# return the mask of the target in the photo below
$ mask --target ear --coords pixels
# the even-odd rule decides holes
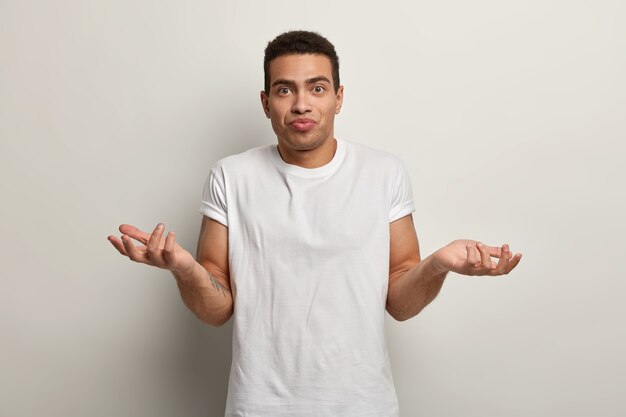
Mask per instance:
[[[336,106],[335,113],[338,114],[340,113],[343,102],[344,92],[344,87],[342,84],[341,87],[340,85],[336,94]]]
[[[260,97],[262,105],[263,110],[267,118],[269,119],[270,117],[269,102],[269,98],[266,92],[262,90],[260,93]]]

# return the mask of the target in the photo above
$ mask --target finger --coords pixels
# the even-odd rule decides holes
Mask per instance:
[[[174,251],[175,245],[175,235],[173,231],[169,231],[166,237],[163,255],[165,259],[166,262],[171,262]]]
[[[145,262],[145,259],[139,252],[132,242],[131,238],[126,235],[122,235],[121,238],[125,249],[130,259],[137,262]]]
[[[496,246],[491,246],[483,244],[483,245],[483,247],[487,249],[490,256],[491,257],[498,257],[498,259],[501,255],[501,248]],[[482,244],[482,242],[476,242],[477,243],[475,244],[480,243]]]
[[[496,266],[492,263],[490,253],[488,249],[485,245],[478,241],[477,246],[480,253],[481,261],[481,266],[485,268],[492,269],[496,268],[494,267]]]
[[[131,225],[125,224],[119,225],[119,231],[124,234],[146,245],[150,237],[150,234],[146,233],[135,227]]]
[[[510,259],[512,255],[509,249],[509,244],[504,244],[501,249],[501,255],[497,264],[493,271],[493,275],[499,275],[503,274],[507,267]]]
[[[113,236],[108,236],[107,238],[111,243],[120,253],[121,254],[125,256],[128,256],[126,252],[123,244],[120,240]]]
[[[511,259],[505,270],[504,274],[508,274],[511,270],[515,268],[520,261],[522,257],[522,255],[523,254],[519,253],[514,256]]]
[[[157,251],[160,247],[160,243],[161,243],[164,226],[162,223],[158,223],[152,233],[146,245],[147,247],[148,253],[152,254],[153,253],[157,253]]]
[[[502,249],[499,247],[489,246],[485,245],[485,246],[488,250],[491,257],[495,257],[500,258],[502,254]]]
[[[477,265],[480,261],[480,256],[477,250],[476,249],[475,245],[471,244],[466,245],[467,255],[467,262],[472,265]]]

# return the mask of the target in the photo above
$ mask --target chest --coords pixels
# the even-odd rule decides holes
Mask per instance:
[[[248,245],[259,249],[270,250],[281,250],[289,253],[295,250],[317,252],[320,256],[331,253],[357,251],[383,238],[388,246],[388,224],[389,202],[385,185],[382,179],[363,175],[356,175],[348,179],[339,177],[330,179],[313,180],[286,176],[271,182],[259,179],[238,185],[236,204],[236,214],[242,238],[246,240]]]

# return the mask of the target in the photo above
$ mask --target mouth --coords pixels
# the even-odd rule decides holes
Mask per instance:
[[[303,119],[297,119],[288,124],[292,127],[292,128],[300,132],[306,132],[310,130],[315,126],[316,122],[310,119],[306,119],[302,118]]]

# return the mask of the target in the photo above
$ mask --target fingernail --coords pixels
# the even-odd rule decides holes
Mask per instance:
[[[159,223],[157,226],[157,228],[162,229],[164,227],[163,223]]]
[[[481,242],[477,242],[477,245],[480,246],[484,246]]]

